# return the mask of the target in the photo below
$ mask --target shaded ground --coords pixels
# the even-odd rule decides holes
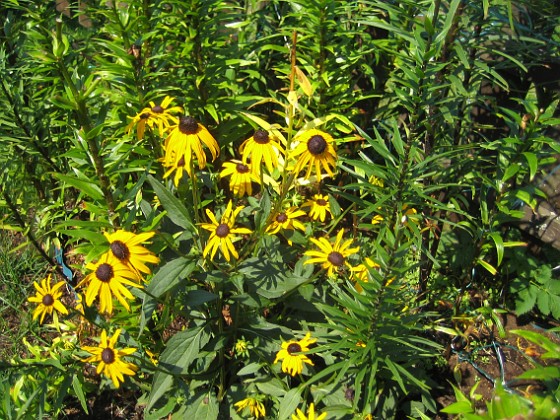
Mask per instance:
[[[560,344],[560,339],[558,335],[546,334],[543,328],[548,329],[559,325],[545,324],[529,317],[523,317],[519,318],[512,314],[508,314],[503,317],[503,323],[506,333],[506,338],[500,338],[495,328],[491,331],[483,327],[472,328],[467,332],[468,341],[459,339],[451,340],[448,347],[448,366],[443,373],[448,382],[460,387],[461,391],[468,397],[474,385],[478,384],[475,393],[475,405],[477,409],[486,411],[486,403],[492,399],[494,386],[493,382],[504,384],[506,388],[526,396],[541,391],[540,385],[535,381],[516,381],[515,377],[537,365],[549,365],[555,362],[540,359],[543,350],[524,339],[510,332],[515,329],[534,331],[544,335]],[[452,388],[449,386],[436,398],[441,408],[445,407],[456,401]],[[451,415],[439,414],[437,419],[451,419],[456,417]]]

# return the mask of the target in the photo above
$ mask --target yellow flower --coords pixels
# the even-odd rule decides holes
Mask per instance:
[[[113,308],[113,294],[117,299],[130,312],[130,307],[125,298],[132,300],[134,295],[124,286],[128,285],[133,287],[142,288],[138,274],[127,266],[118,260],[112,253],[109,252],[102,255],[97,263],[90,263],[86,265],[86,268],[92,271],[77,286],[78,288],[87,283],[88,285],[85,295],[86,301],[86,305],[90,306],[98,295],[100,306],[100,312],[105,312],[111,315]]]
[[[277,354],[274,363],[282,360],[282,371],[288,373],[292,376],[295,376],[303,371],[303,362],[313,366],[312,361],[305,355],[299,353],[309,351],[309,346],[317,341],[316,339],[312,339],[309,332],[305,337],[299,341],[291,340],[287,342],[283,342],[281,346],[282,348]]]
[[[310,129],[297,137],[294,141],[299,142],[292,152],[292,157],[298,157],[294,170],[295,173],[298,173],[305,169],[305,179],[309,179],[311,175],[312,170],[315,169],[315,175],[319,181],[322,174],[321,169],[324,169],[332,178],[334,175],[331,168],[336,166],[337,155],[333,145],[334,141],[331,135],[316,129]]]
[[[299,408],[296,410],[296,414],[292,414],[292,420],[321,420],[325,419],[327,414],[326,412],[319,415],[316,415],[313,402],[311,403],[308,408],[307,417]]]
[[[256,175],[260,174],[262,161],[264,162],[270,174],[271,172],[279,166],[278,159],[279,154],[282,153],[282,148],[273,136],[263,129],[257,129],[253,136],[243,142],[240,148],[243,163],[246,164],[250,159],[253,171]]]
[[[342,242],[342,237],[344,233],[344,229],[341,229],[338,234],[334,243],[330,243],[326,238],[322,237],[318,239],[310,238],[313,243],[318,246],[320,250],[309,250],[303,254],[312,257],[304,262],[304,264],[322,263],[322,268],[328,270],[328,275],[330,276],[339,271],[343,266],[347,266],[350,270],[352,268],[346,259],[349,256],[359,251],[359,247],[349,248],[352,243],[352,239]]]
[[[383,189],[384,185],[384,180],[372,175],[369,179],[369,183],[372,185],[382,187]]]
[[[170,113],[177,112],[182,112],[182,108],[177,106],[169,108],[168,107],[173,100],[170,96],[166,96],[160,105],[155,105],[154,101],[150,101],[150,107],[143,108],[131,121],[126,128],[127,133],[130,134],[135,124],[136,128],[137,139],[139,140],[143,139],[146,126],[153,130],[154,125],[157,125],[159,131],[159,135],[163,137],[165,131],[170,125],[174,118]]]
[[[150,251],[141,245],[143,243],[154,236],[155,232],[147,232],[136,234],[122,230],[119,230],[110,234],[105,232],[104,235],[110,244],[110,250],[113,256],[117,258],[119,261],[135,270],[150,275],[151,271],[144,263],[159,263],[159,259]]]
[[[315,194],[313,197],[305,202],[302,207],[310,207],[308,214],[313,220],[319,220],[324,223],[327,213],[333,216],[330,207],[329,199],[327,195]]]
[[[380,224],[384,219],[383,216],[379,215],[375,215],[372,219],[371,224],[374,225]]]
[[[249,163],[245,164],[237,160],[231,160],[233,161],[223,163],[223,168],[220,173],[220,177],[231,176],[230,183],[230,188],[235,196],[241,197],[245,195],[245,194],[252,195],[253,192],[252,187],[252,182],[259,183],[260,181],[258,177],[251,171],[251,166]]]
[[[191,177],[191,162],[193,159],[193,152],[198,162],[199,169],[206,168],[206,156],[202,144],[206,145],[209,149],[214,161],[220,151],[217,142],[205,127],[190,116],[183,116],[178,120],[176,125],[167,137],[164,144],[165,154],[162,160],[164,167],[168,169],[163,178],[168,177],[174,170],[185,169]],[[180,176],[174,180],[176,185],[182,176],[182,171]]]
[[[379,265],[369,258],[365,258],[364,263],[354,267],[351,270],[353,275],[356,279],[356,290],[361,293],[363,289],[359,282],[369,282],[369,269],[375,269],[380,267]]]
[[[203,252],[204,258],[210,251],[210,258],[213,260],[217,250],[219,248],[227,261],[230,262],[230,253],[236,260],[239,256],[233,244],[233,239],[235,239],[235,234],[250,234],[251,230],[244,228],[234,228],[235,220],[237,216],[243,208],[242,206],[238,207],[234,210],[232,208],[232,203],[230,200],[219,222],[211,211],[207,209],[206,214],[212,223],[201,223],[200,227],[211,232],[208,242]]]
[[[271,234],[275,234],[282,230],[293,230],[297,229],[305,231],[305,227],[297,218],[306,214],[304,211],[300,210],[296,207],[291,207],[285,211],[278,213],[274,218],[270,225],[267,227],[266,232]]]
[[[167,166],[166,165],[167,170],[163,177],[165,179],[174,172],[173,182],[176,188],[179,184],[179,183],[183,176],[185,169],[187,170],[187,174],[191,170],[185,167],[185,159],[182,155],[178,161],[170,160],[171,163]]]
[[[62,291],[60,289],[66,284],[65,281],[60,281],[51,287],[51,280],[52,276],[50,273],[47,278],[41,280],[41,285],[34,281],[34,286],[36,290],[36,295],[27,299],[30,302],[38,304],[33,313],[33,320],[37,319],[40,315],[40,324],[43,323],[45,315],[48,314],[53,316],[54,323],[57,324],[58,320],[58,311],[62,314],[68,314],[68,310],[59,299],[62,295]]]
[[[237,413],[242,410],[247,407],[248,407],[251,415],[256,418],[265,417],[266,413],[265,407],[262,402],[254,398],[250,397],[233,404],[235,405]]]
[[[114,335],[109,340],[105,330],[102,331],[99,344],[98,346],[82,346],[82,349],[93,355],[81,361],[89,363],[100,362],[96,370],[98,375],[102,373],[107,377],[111,379],[116,388],[119,388],[120,383],[124,381],[124,375],[134,376],[138,367],[132,363],[126,362],[122,360],[122,356],[127,356],[133,354],[137,348],[132,348],[116,349],[115,346],[120,335],[121,329],[117,329]]]

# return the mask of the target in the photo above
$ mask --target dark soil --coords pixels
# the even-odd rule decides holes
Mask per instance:
[[[503,323],[506,334],[505,338],[500,338],[496,329],[490,330],[481,326],[467,330],[468,340],[450,340],[448,344],[448,366],[442,373],[449,383],[459,387],[465,396],[469,396],[472,388],[478,383],[475,393],[475,407],[479,410],[486,411],[486,403],[492,399],[494,387],[494,382],[503,384],[511,390],[527,396],[542,391],[537,381],[515,380],[518,375],[538,365],[550,365],[552,361],[540,359],[543,350],[524,339],[510,332],[516,329],[534,331],[545,335],[552,340],[560,343],[560,337],[556,335],[546,334],[544,329],[548,329],[557,326],[543,323],[530,318],[519,318],[512,314],[508,314],[503,317]],[[438,405],[442,408],[447,406],[456,401],[452,388],[449,384],[437,397]],[[451,419],[456,417],[439,413],[437,419]]]

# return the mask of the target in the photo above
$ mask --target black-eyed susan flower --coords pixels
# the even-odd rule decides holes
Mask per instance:
[[[151,129],[157,125],[160,137],[163,137],[165,131],[174,119],[171,113],[177,113],[182,112],[182,108],[178,106],[168,108],[173,100],[171,96],[166,96],[160,105],[156,105],[153,101],[150,101],[150,106],[142,109],[131,121],[126,128],[126,130],[129,135],[136,124],[136,129],[137,139],[139,140],[143,139],[146,126],[147,126]]]
[[[305,337],[299,341],[295,340],[292,340],[282,343],[281,349],[277,354],[274,363],[282,360],[282,371],[291,375],[292,376],[300,375],[303,370],[303,364],[305,363],[313,366],[313,362],[304,354],[300,354],[303,352],[309,351],[309,346],[317,341],[317,339],[312,339],[310,333],[307,333]]]
[[[99,298],[99,311],[111,314],[113,310],[113,294],[128,311],[130,307],[126,299],[132,300],[133,296],[130,291],[126,288],[126,285],[134,287],[141,288],[139,275],[115,257],[112,253],[109,252],[102,255],[98,262],[86,264],[86,268],[92,271],[79,283],[77,287],[87,284],[87,289],[85,295],[86,301],[86,305],[90,306],[97,297]]]
[[[247,408],[250,414],[255,418],[266,417],[266,412],[265,407],[263,403],[257,399],[252,397],[247,398],[235,403],[236,411],[239,412]]]
[[[36,282],[33,283],[36,290],[36,295],[28,298],[27,301],[38,304],[33,313],[33,320],[37,319],[40,315],[40,324],[42,324],[46,314],[52,315],[55,324],[57,324],[58,318],[58,312],[62,314],[68,314],[68,310],[59,299],[61,298],[62,294],[61,288],[66,284],[64,281],[60,281],[53,286],[51,286],[51,281],[52,275],[49,274],[47,278],[42,279],[40,285]]]
[[[252,186],[252,182],[258,183],[261,181],[251,169],[251,165],[237,160],[232,160],[223,164],[223,168],[219,175],[222,177],[231,176],[229,183],[231,190],[235,196],[241,197],[245,195],[245,194],[252,195],[253,191]]]
[[[305,170],[305,179],[309,179],[313,170],[314,170],[317,179],[321,180],[322,168],[330,177],[334,176],[332,168],[336,166],[337,155],[334,146],[334,141],[331,135],[322,131],[315,129],[309,129],[295,139],[297,145],[290,154],[297,159],[293,172],[298,173]]]
[[[203,251],[204,258],[210,253],[210,258],[213,260],[217,250],[219,248],[225,259],[229,262],[232,255],[236,260],[239,256],[233,244],[233,240],[236,238],[235,234],[250,234],[251,230],[244,228],[234,228],[236,218],[243,208],[241,205],[234,210],[232,207],[232,201],[229,201],[225,210],[219,222],[211,211],[206,208],[206,214],[212,223],[201,223],[200,227],[211,232],[208,242]]]
[[[159,258],[153,253],[141,245],[154,236],[155,232],[147,232],[136,234],[122,230],[119,230],[113,233],[109,233],[105,232],[104,234],[110,245],[110,253],[121,262],[135,270],[145,274],[150,274],[151,270],[147,267],[145,263],[151,263],[158,264]]]
[[[273,136],[268,131],[261,129],[255,131],[252,137],[244,141],[240,148],[243,163],[251,162],[252,169],[255,174],[259,175],[261,170],[261,165],[263,161],[269,173],[279,166],[278,157],[282,152],[282,148]]]
[[[359,247],[351,247],[352,239],[347,240],[343,242],[342,238],[344,234],[344,230],[342,228],[337,235],[334,243],[329,242],[326,238],[322,237],[318,239],[312,238],[310,240],[319,247],[319,250],[308,250],[303,254],[312,258],[306,260],[304,264],[321,263],[323,269],[327,269],[329,277],[330,276],[337,272],[345,266],[350,269],[352,268],[347,259],[347,257],[359,251]]]
[[[94,363],[99,362],[96,370],[98,375],[102,373],[107,377],[111,379],[115,387],[119,389],[120,383],[124,382],[124,375],[133,376],[138,369],[138,367],[132,363],[123,361],[122,357],[133,354],[137,348],[129,348],[117,349],[115,346],[120,335],[122,329],[117,329],[111,338],[108,338],[105,330],[102,331],[98,346],[82,346],[82,349],[92,355],[82,361],[88,363]]]
[[[363,263],[358,265],[359,266],[352,267],[351,271],[354,278],[356,282],[355,286],[357,291],[361,293],[363,289],[359,282],[364,282],[364,283],[369,281],[369,273],[370,269],[376,269],[380,267],[379,265],[370,258],[366,257]]]
[[[293,230],[297,229],[305,231],[305,226],[296,218],[306,215],[304,211],[299,209],[296,207],[291,207],[286,210],[279,212],[272,220],[269,226],[267,227],[266,232],[270,234],[275,234],[283,230]]]
[[[175,187],[178,187],[180,181],[183,177],[185,170],[189,171],[185,166],[185,157],[183,156],[177,161],[172,160],[174,159],[170,159],[170,164],[165,168],[167,169],[164,174],[163,179],[165,179],[174,173],[173,180]]]
[[[314,194],[312,198],[306,201],[302,206],[304,208],[309,208],[308,215],[314,220],[319,220],[322,222],[324,222],[328,213],[333,217],[330,207],[329,199],[327,195],[318,194]]]
[[[324,420],[328,414],[325,412],[321,414],[320,415],[315,413],[314,403],[311,403],[308,408],[307,415],[304,414],[299,408],[296,410],[296,414],[292,414],[292,420]]]
[[[183,116],[177,120],[177,124],[172,129],[164,142],[165,155],[162,160],[165,168],[169,169],[164,177],[167,177],[177,167],[184,168],[191,177],[191,161],[196,157],[199,169],[205,168],[207,162],[205,153],[203,149],[203,143],[210,151],[214,161],[220,152],[219,147],[215,139],[205,127],[190,116]],[[178,164],[183,161],[183,165]]]

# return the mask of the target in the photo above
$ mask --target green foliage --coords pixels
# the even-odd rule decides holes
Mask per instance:
[[[120,383],[134,391],[145,405],[144,418],[238,418],[250,414],[251,407],[239,411],[234,404],[249,397],[264,405],[268,417],[284,419],[312,403],[331,418],[430,418],[438,411],[432,395],[434,359],[442,350],[432,330],[465,334],[456,319],[478,320],[503,332],[500,314],[511,307],[520,315],[536,309],[543,315],[558,319],[560,291],[552,268],[556,253],[546,261],[526,251],[529,240],[514,225],[547,197],[542,182],[560,149],[551,135],[558,122],[558,96],[535,76],[559,55],[558,8],[548,2],[472,1],[388,1],[335,2],[323,0],[226,2],[222,0],[149,2],[137,0],[64,6],[27,0],[1,1],[5,19],[0,24],[0,206],[3,229],[20,232],[57,271],[48,250],[60,244],[77,280],[64,285],[65,306],[90,290],[92,266],[110,248],[106,235],[116,232],[155,233],[147,247],[160,258],[131,289],[130,312],[120,300],[109,316],[88,303],[49,325],[18,357],[6,361],[0,418],[58,415],[68,395],[86,409],[87,394],[120,384],[82,373],[83,359],[101,331],[124,330],[113,346],[136,349],[124,358],[139,369]],[[225,164],[259,164],[244,158],[241,146],[258,129],[264,129],[283,149],[271,171],[255,172],[247,198],[235,196]],[[336,165],[322,161],[322,177],[302,177],[295,152],[310,129],[332,136]],[[495,400],[488,403],[488,419],[520,412],[551,413],[557,393],[525,400],[497,387]],[[311,345],[294,359],[309,358],[297,375],[288,374],[278,356],[289,344],[300,346],[310,332]],[[202,165],[201,156],[210,146],[209,137],[195,137],[178,117],[191,115],[216,141],[220,154]],[[31,291],[2,278],[3,307],[20,307]],[[189,136],[190,165],[175,156],[170,170],[174,130]],[[472,399],[455,390],[458,402],[444,410],[474,416]],[[325,221],[312,217],[308,202],[318,193],[329,207]],[[220,226],[233,236],[228,254],[211,247]],[[291,228],[272,233],[273,224],[291,211],[300,212]],[[2,272],[45,271],[10,258]],[[546,367],[525,373],[552,386],[554,371]],[[318,243],[342,247],[317,264]],[[302,153],[313,154],[308,143]]]

